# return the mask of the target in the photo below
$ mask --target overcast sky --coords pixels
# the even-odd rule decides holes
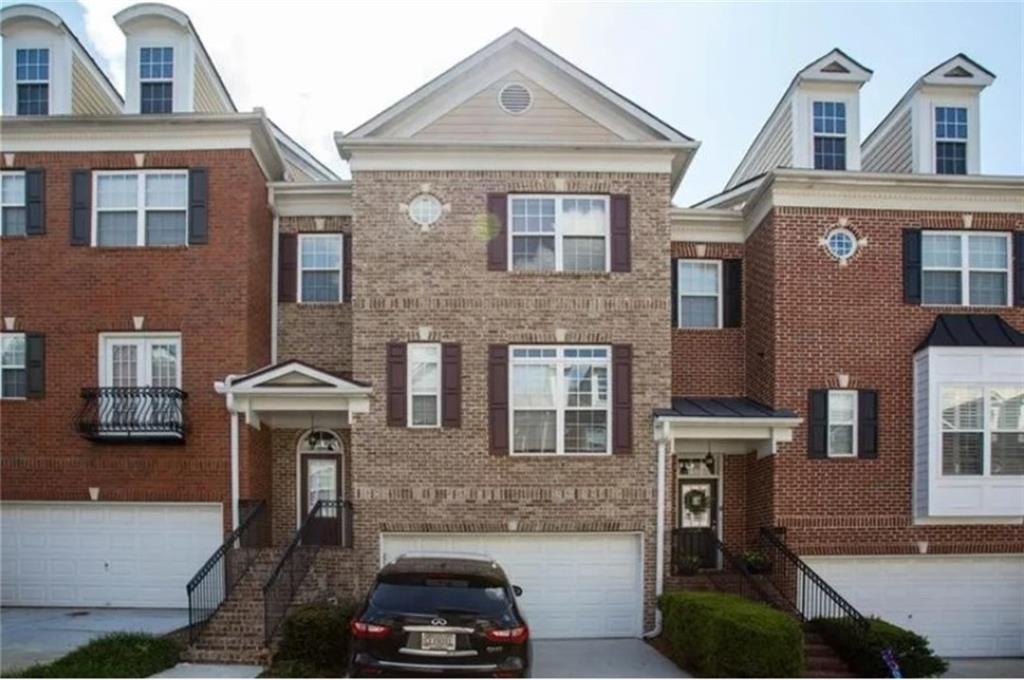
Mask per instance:
[[[688,205],[721,189],[796,71],[837,45],[875,73],[861,92],[862,138],[872,130],[916,78],[948,58],[962,51],[997,75],[995,83],[982,95],[982,172],[990,174],[1024,174],[1024,2],[900,3],[700,3],[602,4],[521,2],[413,3],[270,2],[211,0],[175,0],[173,4],[189,14],[241,111],[261,105],[280,126],[343,176],[349,175],[332,142],[333,131],[349,131],[515,25],[523,29],[557,53],[703,144],[675,199],[678,205]],[[123,92],[124,40],[111,15],[129,4],[123,0],[42,1],[62,15],[94,53]]]

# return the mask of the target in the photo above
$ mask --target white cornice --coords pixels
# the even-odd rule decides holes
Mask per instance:
[[[278,216],[285,217],[320,216],[349,216],[353,215],[352,204],[352,181],[321,182],[323,181],[298,183],[292,182],[268,182],[272,206]]]
[[[672,207],[670,211],[671,241],[678,241],[704,243],[743,243],[745,239],[744,219],[741,212],[732,210],[701,209]]]

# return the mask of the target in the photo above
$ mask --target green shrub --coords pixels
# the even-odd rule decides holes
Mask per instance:
[[[274,667],[281,666],[280,671],[287,672],[284,662],[301,662],[302,667],[300,675],[331,675],[338,671],[344,671],[347,665],[349,633],[348,625],[353,611],[352,605],[321,602],[303,605],[295,609],[283,622],[280,645],[274,659]],[[310,668],[316,669],[317,673],[306,673]]]
[[[3,673],[8,677],[43,678],[134,678],[147,677],[175,665],[180,657],[181,645],[173,639],[138,633],[113,633],[93,640],[52,662],[34,665],[23,670]]]
[[[940,677],[948,668],[947,662],[934,654],[925,638],[915,633],[876,618],[869,618],[869,626],[866,631],[856,626],[848,619],[821,618],[810,621],[808,628],[823,638],[847,664],[854,673],[861,677],[890,678],[890,672],[882,657],[882,651],[888,648],[892,650],[904,678]]]
[[[664,594],[660,601],[663,616],[664,634],[677,663],[700,676],[713,677],[800,677],[804,668],[803,649],[804,643],[801,628],[794,619],[766,605],[737,596],[715,592],[685,591]]]

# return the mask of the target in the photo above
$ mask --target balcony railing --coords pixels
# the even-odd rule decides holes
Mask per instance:
[[[143,439],[183,441],[187,429],[183,405],[188,394],[178,388],[170,387],[100,387],[96,388],[85,388],[80,392],[84,402],[77,419],[77,430],[83,436],[90,439],[109,441],[122,441]]]

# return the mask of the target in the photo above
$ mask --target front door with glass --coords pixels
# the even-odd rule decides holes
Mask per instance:
[[[684,559],[691,560],[700,568],[717,568],[717,551],[714,544],[714,539],[718,532],[718,479],[714,476],[717,465],[713,457],[706,459],[680,460],[678,494],[678,526],[680,530],[681,550]]]
[[[101,393],[100,424],[116,429],[175,430],[180,428],[182,419],[181,403],[176,391],[181,384],[180,339],[176,337],[152,337],[125,336],[105,338],[103,345],[102,387],[106,389]]]
[[[303,519],[307,517],[318,501],[333,502],[341,499],[341,456],[337,454],[303,454],[301,458],[302,500],[301,511]],[[333,505],[322,506],[317,516],[308,518],[307,530],[312,538],[323,545],[336,545],[340,542],[339,507]]]

